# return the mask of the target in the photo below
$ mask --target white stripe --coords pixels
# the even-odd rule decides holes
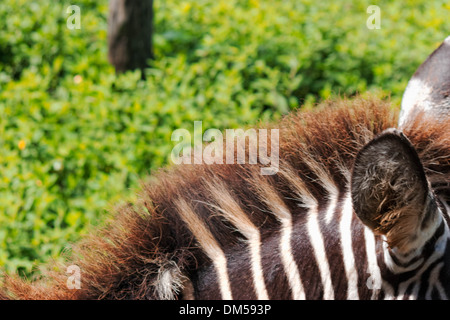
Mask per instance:
[[[257,295],[257,300],[268,300],[268,294],[266,289],[265,284],[261,262],[260,246],[261,244],[260,240],[260,236],[258,231],[255,227],[255,231],[251,237],[249,241],[249,245],[251,254],[251,262],[253,275],[253,279]]]
[[[252,222],[226,187],[218,178],[212,183],[205,181],[215,200],[218,205],[208,203],[206,204],[216,209],[219,213],[235,226],[240,233],[247,239],[249,247],[253,280],[258,300],[267,300],[268,296],[263,275],[260,247],[261,247],[260,234],[258,229]]]
[[[381,273],[380,267],[378,263],[375,236],[370,228],[364,226],[364,237],[366,245],[367,263],[367,271],[370,275],[369,279],[367,279],[366,284],[369,289],[373,290],[370,299],[375,300],[379,297],[381,290],[383,290],[385,294],[384,297],[385,300],[392,300],[394,297],[394,290],[390,284],[383,280]]]
[[[384,292],[385,292],[384,300],[393,300],[395,298],[394,295],[394,291],[391,285],[385,281],[383,281],[382,287]]]
[[[281,224],[281,234],[279,246],[281,258],[286,276],[288,280],[291,290],[293,300],[304,300],[305,296],[304,289],[301,280],[299,271],[292,252],[292,246],[291,242],[292,232],[292,216],[290,211],[286,206],[275,190],[266,181],[256,176],[255,181],[255,186],[261,198],[268,206],[273,215],[274,215]]]
[[[418,293],[420,289],[420,281],[418,281],[414,286],[411,294],[409,298],[409,300],[416,300],[418,296]]]
[[[325,215],[325,219],[326,225],[330,223],[335,213],[336,208],[336,204],[338,200],[339,194],[339,190],[334,181],[330,173],[315,159],[311,157],[304,157],[303,160],[309,167],[314,173],[317,177],[317,182],[326,190],[329,203],[328,204],[328,208]]]
[[[346,275],[348,284],[347,295],[347,299],[351,300],[355,300],[359,299],[358,290],[358,276],[357,271],[355,266],[355,262],[352,245],[352,238],[351,227],[353,212],[352,204],[352,200],[350,194],[345,198],[345,202],[343,207],[341,220],[340,223],[341,245],[343,255],[344,265]]]
[[[372,294],[371,299],[374,300],[378,299],[382,289],[385,293],[384,299],[388,300],[392,300],[394,297],[394,291],[391,285],[382,279],[381,272],[379,267],[377,258],[376,241],[373,231],[369,228],[365,226],[364,233],[366,251],[368,262],[368,269],[367,271],[370,275],[369,279],[365,282],[369,289],[373,290]]]
[[[432,92],[432,88],[423,81],[416,77],[412,77],[409,81],[405,90],[402,98],[401,107],[398,125],[400,127],[407,124],[408,117],[409,117],[419,110],[428,111],[435,106],[430,97]]]
[[[222,251],[221,254],[217,254],[213,261],[218,277],[221,294],[223,300],[233,300],[232,296],[229,278],[228,279],[227,266],[227,261],[225,256]]]
[[[202,248],[213,263],[217,273],[218,281],[222,299],[227,300],[231,300],[232,296],[230,283],[227,271],[227,261],[224,253],[209,230],[192,209],[190,205],[183,199],[179,199],[175,204],[178,210],[180,217],[185,221],[187,226],[196,238]]]
[[[430,274],[429,282],[429,286],[426,295],[426,299],[432,300],[431,294],[434,287],[437,290],[439,294],[441,299],[446,300],[448,299],[444,289],[439,279],[440,272],[445,263],[442,262],[438,264],[437,264]]]
[[[230,195],[225,193],[227,191],[223,191],[223,197],[227,199],[228,211],[222,208],[211,204],[207,204],[216,209],[236,227],[238,231],[242,233],[248,242],[250,254],[251,265],[254,284],[258,300],[268,300],[268,294],[266,288],[262,269],[260,248],[261,246],[260,236],[258,228],[250,221],[246,215],[239,207]]]
[[[318,221],[318,216],[317,207],[313,207],[313,208],[309,210],[308,215],[307,227],[314,253],[320,273],[322,283],[324,290],[324,300],[334,300],[334,293],[332,284],[331,280],[329,264],[326,255],[323,238],[320,229]]]
[[[336,210],[336,206],[338,198],[338,196],[335,192],[329,194],[329,203],[328,208],[326,212],[325,218],[325,222],[329,225],[334,215]]]
[[[441,282],[439,281],[437,281],[435,285],[437,290],[438,290],[439,293],[442,300],[448,300],[448,297],[446,293],[444,288],[443,287]]]
[[[380,291],[382,287],[382,279],[380,269],[378,265],[375,241],[375,237],[371,229],[367,227],[364,227],[364,234],[366,251],[368,266],[367,272],[368,272],[370,276],[366,283],[369,289],[372,290],[372,294],[371,299],[373,300],[377,299]]]

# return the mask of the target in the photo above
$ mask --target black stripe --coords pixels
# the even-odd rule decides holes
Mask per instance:
[[[305,221],[307,214],[303,215],[293,215],[293,228],[291,240],[291,245],[293,249],[293,255],[299,269],[300,277],[302,281],[305,292],[305,296],[307,300],[315,300],[323,298],[324,290],[321,280],[320,272],[315,257]]]

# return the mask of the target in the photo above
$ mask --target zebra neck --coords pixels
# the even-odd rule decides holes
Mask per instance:
[[[427,265],[435,261],[444,255],[447,242],[450,235],[449,228],[445,220],[439,215],[434,224],[427,231],[422,233],[424,237],[422,240],[423,245],[415,248],[406,254],[401,253],[395,248],[389,248],[385,238],[383,240],[383,248],[384,262],[390,271],[395,274],[403,273],[418,269],[426,264]]]

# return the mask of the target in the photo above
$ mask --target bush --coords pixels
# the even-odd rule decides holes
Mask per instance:
[[[98,224],[105,211],[120,200],[133,200],[133,190],[146,175],[169,162],[169,154],[175,142],[171,142],[171,132],[180,127],[193,131],[193,120],[203,120],[203,128],[234,128],[276,119],[305,103],[310,106],[316,101],[334,94],[354,95],[358,92],[372,91],[382,97],[390,95],[397,105],[408,80],[417,67],[447,35],[449,6],[443,1],[411,1],[407,3],[378,2],[381,12],[381,30],[369,30],[366,26],[368,1],[345,2],[229,0],[155,1],[155,23],[154,46],[156,58],[146,72],[147,78],[143,82],[138,71],[117,76],[107,61],[107,1],[77,0],[81,10],[81,30],[69,30],[66,25],[68,2],[5,0],[0,3],[0,238],[0,265],[11,271],[31,272],[33,263],[58,258],[63,248],[83,235],[89,224]]]

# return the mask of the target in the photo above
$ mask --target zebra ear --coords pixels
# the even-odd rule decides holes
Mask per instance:
[[[429,188],[423,167],[415,149],[406,137],[400,132],[394,129],[388,129],[374,139],[361,149],[355,160],[351,181],[351,192],[353,208],[356,214],[362,222],[376,233],[386,235],[387,241],[390,247],[404,248],[417,236],[428,201]]]
[[[418,112],[425,112],[429,115],[432,115],[437,121],[447,121],[450,116],[450,35],[444,41],[422,64],[413,75],[408,84],[403,95],[399,121],[399,127],[408,123],[408,120]]]

